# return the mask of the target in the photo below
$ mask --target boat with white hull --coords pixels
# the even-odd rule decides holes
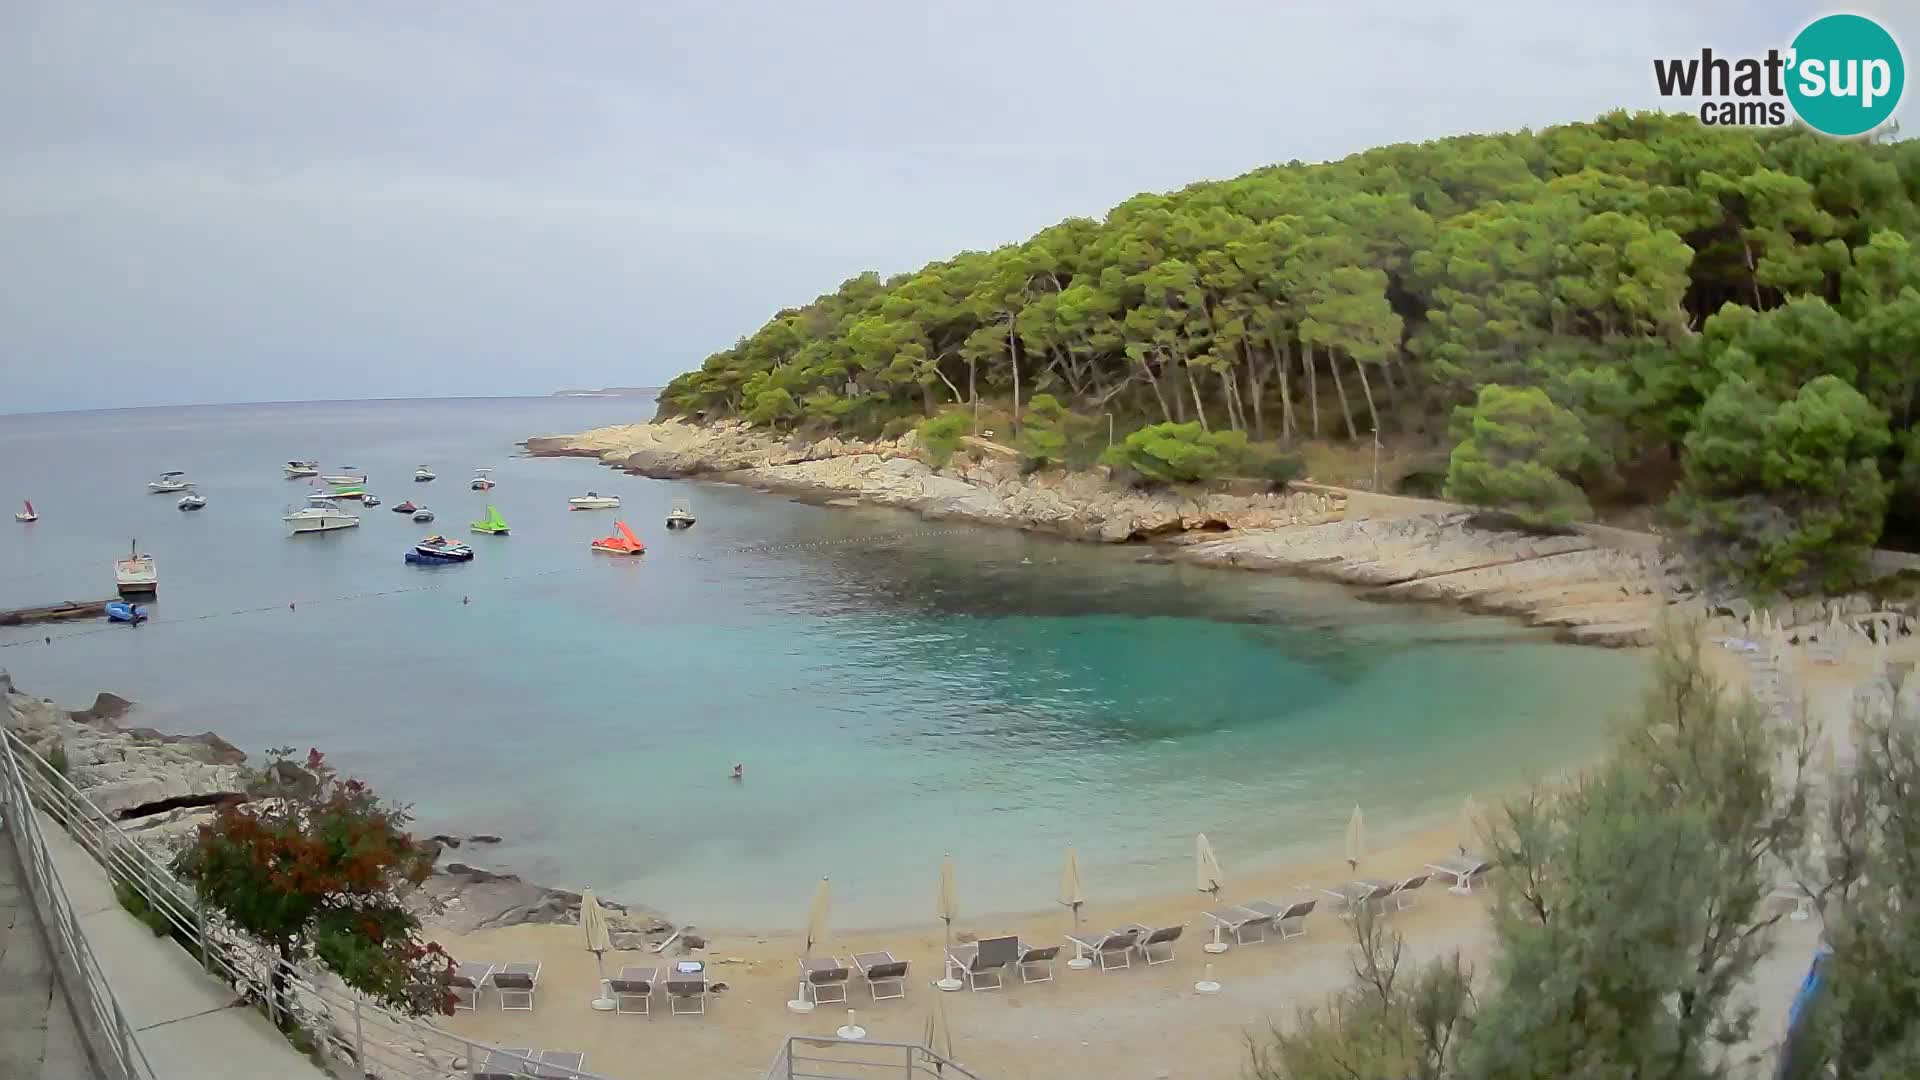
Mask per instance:
[[[322,532],[355,527],[360,524],[360,518],[348,512],[330,499],[320,496],[311,497],[307,506],[289,513],[283,517],[293,535],[305,533]]]
[[[323,475],[319,477],[322,482],[336,486],[361,485],[366,483],[367,477],[364,473],[354,473],[347,470],[340,473]],[[342,467],[348,470],[352,467]]]
[[[289,478],[301,478],[317,476],[319,471],[318,462],[311,460],[290,460],[283,467],[286,474]]]
[[[169,471],[161,474],[159,478],[148,483],[147,487],[151,493],[175,493],[189,490],[194,486],[192,482],[185,478],[185,474],[180,471]]]
[[[115,576],[117,591],[122,595],[140,595],[157,593],[157,569],[152,556],[140,553],[135,539],[131,545],[129,556],[115,561]]]
[[[611,509],[620,507],[621,503],[619,496],[601,496],[590,490],[585,496],[570,498],[569,503],[571,510]]]

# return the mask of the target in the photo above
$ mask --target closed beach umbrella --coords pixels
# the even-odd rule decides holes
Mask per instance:
[[[812,948],[826,937],[828,928],[831,898],[830,882],[824,875],[817,885],[809,912],[805,933],[805,956],[810,959]]]
[[[953,860],[951,854],[945,854],[942,860],[936,906],[937,914],[945,925],[945,950],[950,954],[952,941],[952,925],[958,913],[957,893]],[[957,990],[963,984],[949,973],[936,984],[943,990]]]
[[[1473,797],[1467,796],[1463,802],[1457,824],[1457,844],[1462,857],[1468,856],[1469,851],[1479,846],[1479,809]]]
[[[1073,916],[1074,928],[1078,930],[1080,922],[1080,910],[1085,902],[1077,854],[1074,848],[1069,847],[1065,849],[1065,855],[1061,873],[1058,896],[1058,902],[1070,908]]]
[[[1345,838],[1346,859],[1353,870],[1357,871],[1360,862],[1364,859],[1366,852],[1366,832],[1362,809],[1356,805],[1353,810],[1346,827]]]
[[[596,956],[596,968],[601,980],[601,993],[594,1003],[596,1008],[613,1008],[613,1003],[608,996],[604,972],[604,953],[611,948],[610,931],[605,913],[599,903],[593,890],[589,888],[582,893],[580,923],[586,948]]]
[[[1197,891],[1210,894],[1216,902],[1223,885],[1223,875],[1216,857],[1205,834],[1201,833],[1196,836],[1195,852],[1196,886]]]

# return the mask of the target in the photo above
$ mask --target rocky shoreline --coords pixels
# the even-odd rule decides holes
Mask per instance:
[[[171,858],[221,802],[240,796],[246,784],[245,753],[211,732],[186,736],[166,735],[149,728],[122,725],[120,721],[135,705],[108,692],[100,694],[88,710],[70,710],[18,690],[7,672],[0,670],[0,721],[56,768],[95,805],[118,822],[127,835],[164,861]],[[531,923],[577,923],[581,895],[457,861],[437,861],[434,872],[415,897],[420,916],[432,927],[458,932]],[[677,932],[662,914],[642,906],[601,897],[620,947],[635,948]],[[450,849],[498,842],[500,837],[482,834],[459,837],[442,833],[425,840],[438,860]]]
[[[589,456],[610,467],[653,478],[704,478],[842,505],[892,506],[933,519],[957,519],[1107,543],[1150,541],[1166,547],[1149,558],[1213,567],[1285,572],[1365,587],[1368,598],[1450,603],[1470,610],[1516,617],[1574,643],[1621,647],[1649,644],[1665,596],[1684,589],[1654,552],[1604,542],[1586,533],[1546,537],[1485,527],[1461,509],[1432,503],[1384,515],[1353,512],[1352,499],[1412,503],[1298,484],[1275,492],[1258,485],[1140,491],[1116,484],[1103,471],[1022,473],[1010,449],[972,438],[944,469],[931,469],[910,436],[883,442],[780,440],[738,422],[697,425],[671,420],[528,439],[524,445],[531,456]]]

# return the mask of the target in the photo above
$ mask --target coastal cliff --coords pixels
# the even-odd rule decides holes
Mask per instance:
[[[946,468],[934,470],[918,455],[911,434],[892,442],[780,439],[736,421],[702,425],[669,420],[527,439],[527,452],[537,456],[587,456],[624,471],[655,478],[698,477],[826,500],[909,510],[930,518],[959,519],[1108,543],[1159,539],[1175,546],[1165,558],[1204,566],[1286,572],[1369,587],[1369,598],[1448,602],[1479,611],[1517,616],[1578,643],[1628,647],[1649,643],[1661,604],[1666,569],[1655,553],[1608,545],[1584,533],[1544,536],[1484,527],[1470,513],[1442,504],[1418,505],[1383,516],[1355,513],[1346,494],[1305,485],[1272,492],[1264,485],[1136,490],[1111,481],[1104,472],[1022,471],[1005,448],[973,438]]]

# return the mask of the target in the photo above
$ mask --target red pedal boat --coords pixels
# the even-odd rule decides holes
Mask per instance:
[[[615,521],[615,535],[600,538],[592,542],[591,546],[594,551],[625,555],[639,555],[645,553],[645,546],[632,532],[624,521]]]

